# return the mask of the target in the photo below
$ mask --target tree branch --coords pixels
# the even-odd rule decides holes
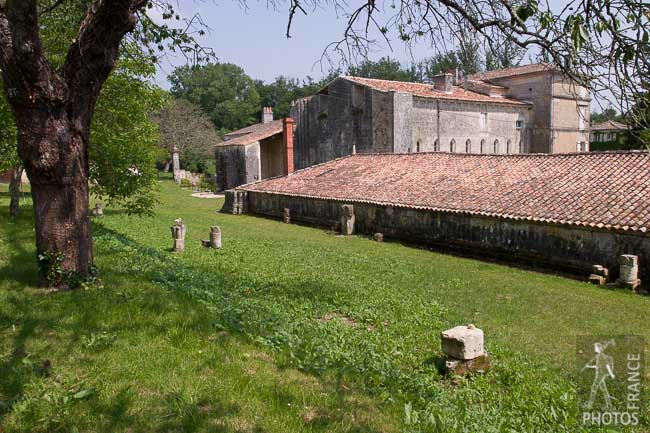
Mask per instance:
[[[62,74],[68,86],[71,100],[75,101],[73,109],[79,110],[82,114],[82,122],[89,126],[93,111],[102,86],[115,66],[119,54],[120,44],[126,34],[132,31],[136,24],[136,13],[146,5],[147,0],[118,0],[108,1],[94,0],[90,7],[86,16],[81,25],[78,36],[68,51]]]

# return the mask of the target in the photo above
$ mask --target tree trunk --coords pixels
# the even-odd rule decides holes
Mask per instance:
[[[164,172],[167,173],[168,173],[171,165],[171,160],[169,160],[165,163],[164,168]]]
[[[9,211],[11,219],[15,219],[18,217],[20,210],[20,201],[21,185],[23,169],[21,166],[12,170],[10,182],[9,186],[10,200]]]
[[[34,205],[37,250],[39,255],[47,257],[46,261],[40,260],[46,268],[41,268],[40,283],[46,286],[58,286],[65,289],[67,284],[65,280],[59,281],[51,273],[48,277],[48,272],[56,272],[55,265],[69,273],[75,273],[84,276],[88,275],[92,262],[92,243],[91,228],[88,209],[89,195],[89,188],[87,180],[83,179],[67,185],[55,184],[32,184],[32,194]],[[58,257],[62,262],[54,263]]]
[[[39,258],[40,285],[63,289],[71,288],[70,281],[85,277],[89,274],[93,262],[91,229],[89,213],[88,127],[77,128],[84,123],[70,118],[68,113],[29,112],[20,114],[19,119],[31,125],[40,125],[43,129],[49,131],[49,135],[40,135],[27,132],[36,128],[22,128],[19,133],[19,152],[27,146],[33,146],[40,150],[41,158],[28,157],[23,159],[25,169],[30,180],[35,218],[36,245]]]

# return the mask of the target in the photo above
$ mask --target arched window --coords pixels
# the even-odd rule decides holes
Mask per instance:
[[[450,143],[450,152],[452,152],[452,153],[456,151],[455,146],[456,148],[456,144],[455,139],[452,139]]]
[[[506,153],[509,154],[511,153],[511,141],[509,138],[506,143]]]
[[[417,141],[416,144],[416,152],[420,152],[420,141]]]
[[[439,147],[439,141],[437,138],[434,143],[434,151],[437,152],[440,150]]]
[[[493,146],[493,153],[498,153],[499,142],[498,139],[495,139]]]
[[[485,148],[485,141],[483,138],[480,143],[480,152],[481,154],[485,153],[486,149]]]
[[[469,139],[466,140],[465,153],[471,153],[471,140]]]

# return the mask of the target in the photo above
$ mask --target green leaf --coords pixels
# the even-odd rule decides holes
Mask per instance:
[[[74,400],[75,399],[80,400],[88,398],[93,395],[95,391],[90,388],[86,388],[79,391],[73,395]]]

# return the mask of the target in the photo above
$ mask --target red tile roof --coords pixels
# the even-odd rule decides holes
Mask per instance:
[[[594,152],[586,153],[542,155],[485,155],[434,153],[394,154],[360,154],[342,158],[296,172],[288,176],[265,180],[239,187],[244,190],[349,202],[358,202],[450,212],[621,230],[646,232],[650,227],[650,154],[643,152]]]
[[[434,99],[457,100],[476,102],[493,103],[517,105],[528,105],[530,103],[505,97],[497,96],[490,96],[464,89],[463,87],[453,85],[451,94],[443,91],[436,90],[432,84],[417,83],[383,80],[347,76],[343,76],[338,79],[346,79],[379,91],[411,93],[415,96]]]
[[[593,131],[597,131],[620,130],[628,130],[628,126],[622,123],[610,120],[596,124],[591,125],[590,130]]]
[[[467,79],[474,80],[488,80],[519,75],[557,70],[557,66],[550,64],[540,63],[538,64],[532,64],[483,72],[469,75]]]
[[[227,140],[216,145],[219,146],[246,145],[254,143],[258,141],[283,132],[283,123],[281,119],[265,123],[258,123],[227,134],[223,137]]]

